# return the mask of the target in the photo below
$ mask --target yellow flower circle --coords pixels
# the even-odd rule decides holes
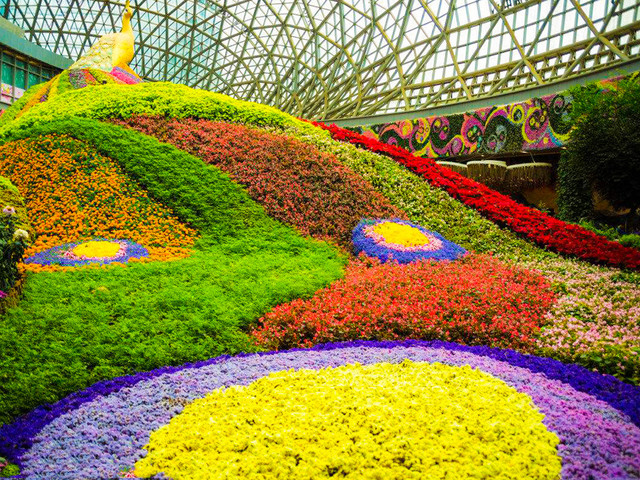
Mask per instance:
[[[80,244],[73,248],[72,252],[78,257],[97,258],[110,258],[115,256],[120,251],[121,245],[118,243],[107,241],[90,241]]]
[[[218,390],[190,404],[167,425],[151,434],[146,457],[136,463],[135,475],[147,477],[162,472],[174,479],[244,478],[313,479],[333,477],[360,479],[556,479],[560,477],[561,462],[556,449],[559,439],[542,424],[543,415],[536,410],[530,398],[488,374],[470,368],[406,361],[401,364],[350,365],[320,370],[285,371],[271,374],[249,385]]]
[[[430,242],[430,238],[417,228],[413,227],[409,225],[392,222],[384,222],[376,225],[373,229],[374,232],[382,236],[388,244],[398,244],[407,247],[412,247],[428,245]]]

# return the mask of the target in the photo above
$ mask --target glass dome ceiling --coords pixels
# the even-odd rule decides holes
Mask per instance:
[[[130,66],[146,79],[172,81],[278,107],[293,114],[309,118],[332,119],[416,110],[501,94],[550,83],[640,58],[640,4],[635,0],[205,0],[131,0],[135,12],[132,22],[136,36],[136,55]],[[0,0],[0,13],[26,31],[28,39],[48,49],[75,60],[102,35],[119,29],[125,0]]]

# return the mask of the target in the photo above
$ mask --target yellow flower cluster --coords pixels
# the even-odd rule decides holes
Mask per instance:
[[[119,251],[121,247],[118,243],[107,241],[88,241],[73,248],[73,252],[76,256],[80,257],[84,256],[90,258],[109,258],[115,256]]]
[[[350,365],[322,370],[285,371],[272,374],[249,385],[217,390],[189,405],[167,425],[153,433],[147,446],[148,454],[135,465],[135,475],[147,477],[162,472],[175,479],[317,479],[333,477],[356,479],[560,479],[561,461],[556,449],[559,439],[541,423],[544,416],[535,409],[530,397],[517,391],[494,377],[469,367],[453,367],[440,364],[416,363],[406,360],[401,364]]]
[[[429,238],[422,232],[418,229],[409,225],[390,222],[384,222],[376,225],[373,230],[384,238],[387,243],[398,244],[407,247],[423,246],[429,244],[430,242]]]

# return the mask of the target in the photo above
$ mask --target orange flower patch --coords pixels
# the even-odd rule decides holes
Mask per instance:
[[[24,196],[30,222],[37,233],[36,241],[27,252],[26,256],[58,245],[96,237],[128,239],[146,246],[150,254],[147,261],[158,260],[167,261],[187,257],[196,237],[196,231],[180,222],[170,210],[151,199],[136,183],[129,179],[120,166],[110,159],[97,154],[90,146],[67,136],[50,135],[12,142],[0,147],[0,175],[8,176]],[[70,267],[28,265],[30,271],[64,270]]]

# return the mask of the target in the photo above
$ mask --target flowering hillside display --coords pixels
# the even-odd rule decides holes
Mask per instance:
[[[640,252],[517,205],[493,191],[404,151],[338,128],[315,126],[268,107],[178,85],[116,81],[94,86],[92,70],[63,73],[44,101],[34,101],[38,86],[0,118],[0,173],[16,186],[25,204],[0,206],[6,219],[20,214],[20,240],[30,239],[16,268],[20,284],[12,304],[1,305],[0,372],[0,475],[38,479],[149,478],[422,478],[431,477],[543,479],[640,478],[640,294]]]
[[[341,128],[335,125],[327,126],[316,122],[314,124],[331,132],[334,139],[355,144],[374,152],[387,155],[423,177],[427,181],[437,187],[445,190],[451,195],[496,222],[507,227],[542,246],[552,249],[560,253],[577,256],[582,259],[604,264],[640,270],[640,251],[606,239],[580,226],[566,223],[538,210],[519,204],[508,197],[449,169],[438,166],[433,160],[417,157],[404,150]]]

